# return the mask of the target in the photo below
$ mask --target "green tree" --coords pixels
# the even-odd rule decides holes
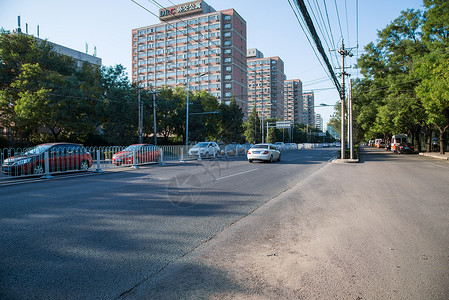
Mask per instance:
[[[260,119],[256,110],[256,107],[254,106],[250,115],[248,119],[244,124],[244,128],[245,128],[244,134],[246,138],[246,141],[256,144],[261,142]]]
[[[440,153],[444,155],[444,135],[449,127],[449,56],[447,51],[440,53],[433,53],[424,57],[421,62],[417,64],[416,71],[417,74],[421,75],[422,81],[416,89],[417,94],[419,95],[427,112],[429,121],[437,127],[440,133]]]
[[[414,88],[419,82],[412,73],[415,60],[429,51],[422,41],[421,36],[421,30],[424,19],[421,11],[408,10],[401,12],[400,16],[378,33],[379,39],[376,44],[370,43],[365,47],[366,53],[357,61],[364,78],[354,82],[353,89],[353,100],[355,127],[360,136],[363,134],[366,140],[381,137],[388,139],[393,133],[409,133],[413,137],[419,137],[418,133],[425,122],[425,113],[421,101],[416,95]]]
[[[234,98],[232,98],[231,103],[228,105],[224,103],[220,104],[219,109],[220,112],[219,117],[219,135],[224,143],[228,143],[235,142],[240,143],[244,142],[243,129],[243,118],[244,114],[241,108],[237,104]]]
[[[106,67],[102,68],[101,83],[103,90],[103,102],[104,108],[102,116],[102,129],[105,141],[109,144],[120,145],[128,145],[137,142],[138,138],[137,134],[138,130],[137,125],[137,95],[136,91],[132,89],[131,85],[125,73],[125,69],[121,64],[114,67]]]
[[[77,68],[75,62],[72,58],[55,52],[51,44],[23,34],[11,34],[3,31],[0,35],[0,58],[2,71],[0,77],[0,109],[2,113],[0,122],[6,127],[12,127],[17,138],[24,138],[29,142],[55,141],[60,140],[85,141],[96,129],[100,125],[103,108],[102,98],[103,90],[100,83],[101,75],[99,68],[86,63],[81,68]]]

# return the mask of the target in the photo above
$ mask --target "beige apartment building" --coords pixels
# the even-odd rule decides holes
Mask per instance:
[[[301,80],[297,79],[293,79],[289,80],[284,80],[284,121],[291,121],[292,124],[298,124],[302,123],[302,119],[304,111],[303,107],[302,88],[302,84]]]
[[[303,92],[303,103],[304,109],[302,123],[306,125],[313,126],[315,126],[315,120],[314,99],[314,95],[313,91],[309,92]]]
[[[229,103],[233,97],[242,108],[246,116],[247,110],[247,56],[246,21],[233,9],[217,11],[203,1],[195,1],[160,9],[159,14],[160,23],[138,28],[132,30],[132,82],[144,88],[151,89],[158,89],[164,86],[172,87],[177,86],[183,86],[191,91],[206,90],[216,97],[219,102]]]
[[[283,95],[284,91],[284,82],[285,78],[284,69],[284,63],[280,57],[264,57],[262,52],[256,49],[249,49],[247,53],[248,57],[247,69],[248,71],[248,112],[250,113],[255,105],[258,114],[265,119],[270,118],[281,120],[284,120],[284,99]]]

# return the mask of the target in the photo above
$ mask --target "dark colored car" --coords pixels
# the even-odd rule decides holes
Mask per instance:
[[[127,147],[123,150],[114,154],[112,157],[112,163],[116,165],[125,165],[142,164],[152,162],[159,162],[161,159],[161,149],[158,147],[151,144],[134,144]]]
[[[397,146],[395,151],[397,154],[414,153],[414,148],[411,143],[402,143]]]
[[[2,168],[3,173],[15,176],[22,175],[39,175],[45,173],[45,166],[48,162],[48,168],[50,172],[62,172],[72,170],[78,170],[85,171],[89,169],[93,164],[91,155],[84,146],[79,144],[67,143],[48,143],[46,144],[41,144],[27,149],[23,152],[17,155],[8,158],[3,161]],[[46,158],[46,153],[48,153],[48,158]]]

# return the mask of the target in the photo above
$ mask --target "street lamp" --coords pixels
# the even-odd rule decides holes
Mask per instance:
[[[186,110],[186,147],[188,147],[189,131],[189,86],[188,73],[187,75],[187,91]],[[198,79],[208,74],[204,73],[203,73],[198,76]],[[200,84],[200,80],[198,80],[198,89],[199,91]]]

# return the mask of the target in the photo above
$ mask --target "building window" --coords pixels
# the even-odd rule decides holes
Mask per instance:
[[[230,84],[225,84],[225,88],[227,89],[231,89],[232,85]]]
[[[231,24],[225,24],[224,27],[224,29],[230,29],[231,28]]]
[[[230,21],[231,20],[231,16],[229,15],[225,15],[224,18],[225,21]]]
[[[225,95],[225,97],[231,97],[232,95],[232,93],[230,92],[226,92]]]
[[[231,45],[231,41],[225,41],[224,44],[226,46],[230,46]]]
[[[225,68],[225,71],[230,72],[232,71],[232,68],[229,66]]]
[[[225,58],[224,62],[227,63],[231,63],[231,58]]]
[[[231,75],[225,75],[224,78],[226,80],[231,80]]]
[[[231,32],[226,32],[225,34],[224,32],[224,37],[228,38],[231,37]]]
[[[231,49],[226,49],[225,51],[224,49],[224,54],[229,54],[230,56],[231,52]]]

